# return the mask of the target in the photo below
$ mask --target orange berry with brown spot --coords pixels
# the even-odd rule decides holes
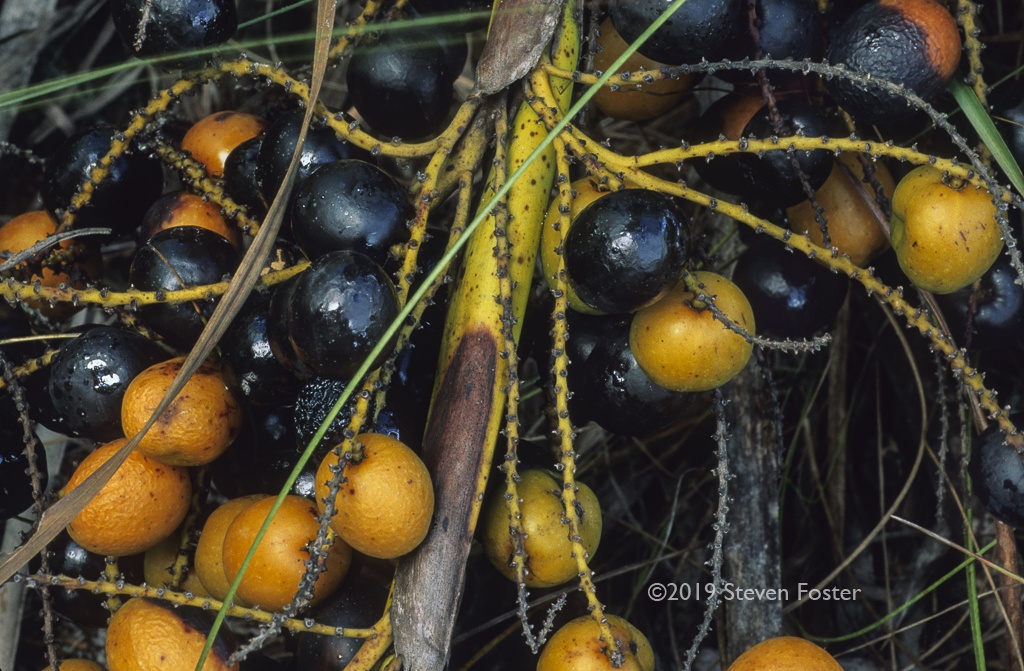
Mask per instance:
[[[202,365],[188,381],[169,407],[163,412],[139,444],[138,450],[165,463],[181,466],[195,466],[209,463],[225,452],[237,435],[241,424],[241,407],[227,387],[219,368],[207,363]],[[125,435],[135,436],[155,410],[181,368],[185,358],[176,358],[152,366],[141,373],[128,385],[122,404],[121,420]]]
[[[241,598],[265,610],[280,610],[290,603],[297,592],[311,554],[309,546],[315,539],[319,527],[317,506],[301,496],[288,495],[273,518],[252,559],[237,591]],[[252,503],[241,511],[228,526],[223,543],[223,567],[228,581],[233,581],[260,528],[267,518],[276,499],[268,497]],[[319,552],[326,555],[326,568],[318,577],[314,590],[313,604],[320,603],[337,589],[351,564],[352,550],[342,539],[334,537],[331,545]]]
[[[0,261],[4,261],[42,241],[56,232],[58,223],[46,210],[37,210],[24,213],[13,218],[0,227]],[[63,283],[71,282],[68,274],[43,267],[38,274],[33,274],[31,279],[46,287],[56,287]],[[62,304],[51,307],[44,301],[26,298],[27,303],[41,310],[51,318],[58,319],[65,317],[73,310],[70,303]],[[88,255],[76,265],[91,279],[97,279],[103,270],[100,258],[95,255]],[[56,248],[67,250],[75,244],[73,240],[66,240],[52,247],[48,251]],[[43,252],[38,258],[45,258],[48,252]]]
[[[182,141],[182,149],[190,153],[193,158],[204,164],[210,176],[218,179],[223,178],[225,163],[230,152],[244,142],[261,134],[269,125],[268,120],[255,115],[233,111],[221,111],[208,116],[194,124],[187,132]]]
[[[107,482],[66,528],[72,539],[86,549],[100,555],[121,556],[139,553],[151,548],[175,531],[187,513],[192,491],[191,483],[186,469],[162,463],[135,450],[126,459]],[[106,444],[88,455],[74,472],[65,489],[70,493],[110,458],[127,440],[123,438]]]
[[[110,671],[194,671],[213,623],[213,616],[197,608],[178,607],[156,600],[136,598],[127,601],[112,616],[107,631],[105,650]],[[234,644],[224,633],[218,633],[210,654],[202,667],[202,671],[238,671],[239,663],[231,664],[227,661],[233,651]]]
[[[430,527],[434,504],[434,493],[430,475],[420,457],[402,442],[382,434],[366,433],[358,436],[357,440],[363,447],[363,459],[357,463],[350,463],[345,470],[345,478],[334,501],[336,512],[331,521],[332,528],[355,550],[376,558],[394,558],[411,552],[423,541]],[[318,507],[323,510],[325,501],[329,496],[329,486],[339,462],[338,456],[332,450],[322,461],[316,474],[316,498]]]

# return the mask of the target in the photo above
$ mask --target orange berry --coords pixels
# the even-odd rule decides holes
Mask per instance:
[[[311,501],[300,496],[288,495],[275,515],[258,547],[237,591],[241,598],[265,610],[280,610],[291,602],[298,589],[310,556],[309,545],[315,538],[319,527],[317,508]],[[276,500],[268,497],[252,503],[239,513],[228,527],[223,544],[223,566],[228,582],[234,580],[248,551]],[[327,553],[326,569],[319,577],[315,585],[313,603],[319,603],[337,589],[348,570],[352,557],[351,548],[341,539],[335,538]]]
[[[540,253],[543,276],[551,287],[555,287],[558,259],[557,249],[560,232],[556,230],[560,217],[559,202],[556,198],[549,207],[542,232]],[[570,227],[575,219],[588,205],[611,192],[607,190],[602,190],[591,178],[583,178],[572,183],[571,187],[575,194],[572,200],[569,222]],[[601,314],[601,312],[585,304],[577,295],[572,286],[566,283],[567,303],[571,309],[587,314]],[[562,236],[569,234],[567,229]]]
[[[873,199],[875,195],[872,185],[863,182],[864,172],[861,162],[854,154],[844,153],[836,161],[828,178],[815,194],[815,202],[823,208],[832,245],[843,254],[847,254],[856,265],[863,266],[889,247],[888,240],[865,199]],[[787,214],[792,230],[809,236],[815,244],[823,245],[823,237],[814,209],[808,200],[787,209]],[[895,187],[895,182],[890,172],[882,162],[874,163],[876,178],[886,196],[891,197]]]
[[[788,636],[779,636],[757,644],[746,651],[729,666],[728,671],[842,671],[842,667],[823,649],[815,644],[800,638]]]
[[[223,213],[220,206],[198,195],[185,191],[176,191],[164,195],[153,204],[146,213],[141,226],[141,239],[147,240],[160,231],[179,226],[194,226],[207,229],[225,238],[237,248],[241,243],[241,231]]]
[[[594,104],[606,115],[615,119],[637,121],[652,119],[665,113],[677,105],[685,91],[690,88],[696,79],[696,75],[682,75],[677,78],[667,78],[649,83],[633,84],[621,84],[619,90],[614,91],[608,86],[602,87],[593,98]],[[604,71],[611,67],[616,59],[624,52],[628,45],[615,28],[611,18],[606,18],[600,27],[598,42],[601,48],[594,53],[593,68]],[[620,72],[637,72],[643,70],[658,72],[666,66],[635,51],[621,67]],[[612,83],[618,81],[613,78]]]
[[[695,295],[680,284],[657,302],[637,312],[632,320],[630,332],[630,347],[640,367],[656,384],[672,391],[693,392],[711,390],[727,382],[746,366],[752,352],[752,344],[715,318],[711,310],[697,304]],[[703,285],[703,293],[714,298],[716,307],[734,324],[751,334],[756,333],[752,308],[740,288],[724,277],[707,271],[699,271],[691,274],[695,283]]]
[[[194,671],[203,649],[213,621],[212,616],[202,610],[187,607],[177,608],[155,600],[136,598],[128,601],[117,610],[111,618],[107,632],[106,653],[110,671]],[[228,664],[227,659],[233,651],[233,645],[225,636],[218,634],[211,653],[202,667],[202,671],[238,671],[239,663]]]
[[[136,450],[131,453],[126,460],[67,528],[72,539],[87,550],[102,555],[121,556],[139,553],[152,547],[171,534],[182,522],[188,510],[192,489],[187,470],[154,460]],[[77,468],[68,483],[66,492],[72,491],[112,456],[127,440],[123,438],[106,444],[87,456]]]
[[[530,587],[551,587],[565,583],[578,576],[578,566],[568,534],[568,528],[564,522],[565,510],[561,500],[562,480],[549,471],[533,469],[520,472],[520,479],[517,488],[522,527],[524,535],[523,547],[527,556],[525,584]],[[510,533],[509,514],[505,499],[505,488],[501,484],[486,500],[480,516],[481,541],[487,558],[497,570],[511,580],[515,580],[515,571],[511,563],[515,550]],[[591,489],[584,483],[577,481],[577,513],[579,517],[579,536],[584,549],[592,557],[599,545],[602,526],[602,515],[599,501]]]
[[[14,254],[25,250],[56,232],[57,223],[49,213],[43,210],[27,212],[13,218],[0,228],[0,261]],[[54,287],[67,280],[67,274],[57,273],[48,268],[44,268],[38,278],[44,286]],[[72,245],[72,240],[67,240],[55,246],[66,249]]]
[[[169,464],[181,466],[195,466],[209,463],[225,452],[237,435],[241,422],[241,407],[226,386],[219,369],[209,364],[203,364],[140,442],[138,450],[147,455]],[[154,411],[180,369],[185,358],[176,358],[154,365],[140,373],[128,386],[122,404],[122,425],[126,436],[135,435]]]
[[[223,504],[212,512],[203,527],[195,552],[195,571],[202,584],[209,593],[218,600],[223,600],[231,586],[224,569],[223,558],[224,540],[229,526],[240,513],[251,504],[266,497],[262,495],[252,495],[233,499]]]
[[[61,671],[107,671],[103,666],[94,661],[82,659],[67,659],[59,661],[58,668]],[[50,671],[50,667],[48,666],[40,671]]]
[[[357,551],[376,558],[394,558],[408,553],[420,544],[428,532],[433,512],[434,496],[430,474],[417,454],[398,440],[382,434],[366,433],[356,437],[363,447],[363,460],[347,465],[345,476],[346,480],[339,489],[335,501],[336,513],[331,521],[332,528]],[[339,460],[332,450],[322,461],[316,474],[316,502],[322,511],[329,493],[329,485]]]
[[[919,288],[938,294],[951,293],[971,285],[989,270],[1003,249],[1002,229],[997,222],[998,207],[987,190],[944,177],[943,170],[924,164],[903,177],[892,196],[891,242],[899,264],[909,279]]]
[[[0,227],[0,261],[4,261],[13,255],[26,250],[56,232],[57,221],[45,210],[27,212],[15,217]],[[69,281],[69,275],[44,267],[39,274],[32,276],[32,280],[38,280],[42,286],[55,287]],[[69,304],[60,304],[52,308],[44,302],[30,299],[25,301],[54,319],[65,318],[74,308]],[[95,279],[101,275],[101,266],[99,256],[93,255],[83,260],[79,265],[88,277]],[[68,250],[75,242],[71,240],[67,240],[54,246]]]
[[[261,117],[250,114],[232,111],[223,111],[208,116],[194,124],[187,132],[182,141],[182,149],[190,153],[193,158],[204,164],[210,176],[222,179],[226,160],[231,151],[240,144],[259,135],[269,126],[269,122]]]
[[[566,623],[551,637],[538,658],[537,671],[611,671],[613,667],[607,653],[608,643],[600,638],[600,628],[592,616],[586,615]],[[655,662],[652,648],[646,637],[628,621],[613,615],[607,616],[611,633],[624,657],[621,671],[653,671]]]

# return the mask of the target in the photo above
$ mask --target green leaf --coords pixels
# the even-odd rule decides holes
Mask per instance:
[[[981,140],[988,148],[998,164],[1019,194],[1024,195],[1024,175],[1002,137],[996,128],[991,118],[972,89],[958,76],[951,81],[949,87],[959,105],[978,134]]]

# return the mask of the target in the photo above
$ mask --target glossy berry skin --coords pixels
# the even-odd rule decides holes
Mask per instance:
[[[642,54],[656,61],[671,65],[700,62],[703,57],[712,62],[722,56],[737,23],[740,19],[743,3],[735,0],[689,0],[638,49]],[[610,15],[618,31],[627,42],[633,43],[671,3],[661,0],[616,0],[610,4]]]
[[[398,313],[397,295],[391,280],[382,269],[367,256],[357,252],[339,251],[322,256],[313,262],[299,279],[292,294],[288,312],[289,337],[298,359],[317,374],[338,379],[347,379],[352,377]]]
[[[271,203],[284,179],[298,139],[304,115],[304,110],[293,110],[281,116],[265,131],[257,158],[256,175],[263,197],[267,203]],[[294,185],[295,190],[300,189],[302,185],[318,167],[343,159],[356,158],[366,160],[372,160],[367,152],[341,139],[330,128],[314,125],[308,132],[301,152]]]
[[[238,252],[228,241],[219,235],[203,228],[184,226],[161,231],[137,251],[129,270],[129,279],[133,287],[144,291],[173,290],[220,282],[234,271],[238,263]],[[143,321],[172,345],[181,349],[188,349],[194,344],[214,308],[213,301],[173,304],[157,304],[140,306],[138,311]]]
[[[978,350],[989,350],[996,352],[1024,338],[1024,288],[1015,282],[1017,275],[1011,265],[1009,258],[1004,255],[999,257],[987,273],[980,278],[980,285],[976,290],[973,285],[952,293],[936,297],[948,322],[951,333],[959,345]]]
[[[257,160],[263,139],[261,135],[243,142],[234,148],[225,160],[224,175],[224,187],[227,194],[237,203],[244,206],[253,214],[265,213],[266,205],[263,199],[261,188],[257,173]]]
[[[320,167],[303,185],[294,196],[291,223],[294,239],[308,258],[315,259],[333,251],[348,250],[364,253],[380,265],[386,264],[391,246],[409,239],[407,224],[414,216],[405,191],[392,177],[372,164],[357,160],[343,160]]]
[[[942,91],[956,70],[960,58],[961,42],[956,23],[947,10],[935,0],[874,0],[857,9],[840,26],[831,40],[827,60],[833,64],[844,64],[851,70],[906,86],[927,101]],[[875,87],[865,88],[844,78],[834,77],[826,81],[827,88],[836,101],[858,121],[866,124],[881,123],[910,114],[914,109],[900,96]]]
[[[1002,521],[1013,527],[1024,527],[1024,462],[1011,445],[1004,444],[1005,435],[994,422],[972,444],[969,468],[974,492],[986,509]],[[1024,420],[1024,413],[1016,413],[1009,418],[1018,428]]]
[[[48,386],[54,409],[64,417],[64,429],[70,433],[103,443],[111,441],[122,435],[120,423],[121,404],[125,391],[132,380],[145,369],[167,358],[166,354],[154,344],[136,333],[110,326],[95,326],[60,349],[51,366]]]
[[[740,170],[741,194],[750,196],[775,207],[789,207],[807,199],[799,174],[794,168],[788,151],[766,151],[763,157],[753,154],[740,154],[737,158]],[[745,126],[743,137],[767,138],[800,135],[808,137],[820,137],[827,134],[827,124],[822,114],[809,105],[797,99],[778,100],[777,107],[783,123],[781,131],[777,131],[771,120],[768,108],[763,106]],[[834,155],[829,150],[793,151],[802,173],[813,191],[819,189],[828,178],[834,162]]]
[[[691,401],[691,395],[669,391],[655,384],[639,366],[629,347],[629,319],[618,316],[593,316],[570,313],[570,339],[567,345],[571,363],[569,369],[569,387],[575,392],[569,406],[575,422],[594,421],[609,432],[625,436],[644,436],[663,430],[681,418]]]
[[[269,307],[264,306],[243,317],[236,327],[226,335],[221,345],[224,356],[225,380],[236,396],[253,405],[274,406],[291,400],[298,392],[300,385],[298,378],[274,356],[270,343],[268,331]]]
[[[114,25],[122,41],[132,54],[141,58],[174,55],[166,61],[168,65],[181,68],[200,65],[209,55],[199,56],[183,53],[216,46],[224,43],[234,35],[238,22],[235,0],[125,0],[111,0],[111,14]],[[139,26],[148,5],[149,11],[144,38],[136,47]]]
[[[273,355],[280,363],[300,378],[306,378],[312,375],[312,371],[299,360],[289,336],[289,328],[290,308],[292,297],[298,278],[293,278],[276,286],[272,292],[268,306],[268,314],[267,325],[268,341]]]
[[[213,486],[228,499],[280,491],[290,475],[302,451],[298,447],[294,418],[294,408],[290,406],[253,408],[243,423],[241,432],[227,452],[211,464]],[[311,498],[315,489],[316,462],[311,460],[290,489],[290,493]],[[239,472],[244,472],[247,477],[239,478]]]
[[[684,235],[685,217],[677,202],[670,197],[649,190],[629,189],[615,192],[597,200],[580,213],[566,237],[564,249],[565,262],[569,280],[578,297],[589,306],[604,313],[625,313],[634,311],[655,299],[673,285],[687,256]]]
[[[128,234],[138,225],[147,209],[159,196],[163,187],[163,173],[159,162],[137,152],[121,156],[112,164],[108,178],[97,187],[88,204],[76,215],[75,226],[79,228],[98,226],[113,228],[116,234]],[[46,209],[59,219],[59,213],[67,209],[81,186],[89,180],[92,170],[109,151],[114,137],[119,131],[112,126],[101,124],[82,131],[68,138],[50,157],[45,168],[41,193]]]
[[[453,83],[458,74],[449,64],[446,50],[431,33],[421,30],[385,30],[375,42],[366,41],[357,47],[351,58],[347,72],[347,83],[352,102],[362,118],[376,133],[388,137],[415,139],[435,134],[443,128],[453,100]]]
[[[752,306],[758,329],[765,335],[785,339],[807,339],[830,326],[845,298],[849,284],[846,277],[833,273],[814,263],[800,263],[787,248],[771,239],[758,239],[737,261],[732,280],[742,291]]]
[[[33,505],[31,480],[26,471],[30,465],[24,450],[24,440],[20,421],[9,421],[0,434],[0,521],[4,521],[22,513]],[[41,485],[45,489],[48,479],[48,473],[45,452],[40,441],[36,437],[36,464],[41,476]]]

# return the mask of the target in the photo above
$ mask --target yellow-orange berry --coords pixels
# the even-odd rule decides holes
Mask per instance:
[[[345,481],[339,489],[335,501],[336,513],[331,521],[332,528],[350,545],[359,552],[378,558],[394,558],[408,553],[420,544],[428,532],[433,512],[434,496],[430,475],[422,461],[411,449],[399,441],[386,435],[369,433],[358,436],[357,441],[363,445],[363,460],[346,466]],[[329,493],[329,484],[339,461],[338,456],[331,452],[322,460],[316,475],[316,503],[322,510]]]
[[[126,602],[113,614],[107,631],[106,646],[107,661],[110,671],[194,671],[206,642],[213,620],[209,613],[195,608],[179,608],[154,600],[136,598]],[[230,665],[227,661],[233,651],[233,646],[224,634],[218,634],[211,653],[202,667],[202,671],[238,671],[238,662]]]
[[[782,636],[766,640],[757,644],[746,651],[730,665],[728,671],[842,671],[841,666],[824,649],[804,639],[790,636]]]
[[[319,526],[317,508],[310,500],[294,495],[288,495],[272,520],[252,559],[237,591],[242,599],[265,610],[279,610],[290,603],[297,592],[311,554],[308,547],[315,539]],[[223,567],[228,581],[234,580],[249,549],[275,502],[275,498],[264,498],[249,505],[238,514],[228,527],[223,544]],[[319,576],[314,589],[313,604],[319,603],[337,589],[349,568],[352,556],[351,548],[341,539],[335,537],[331,546],[322,550],[326,555],[326,568]]]
[[[108,481],[68,526],[68,532],[77,543],[91,552],[102,555],[121,556],[139,553],[151,548],[171,534],[182,522],[187,512],[192,490],[187,470],[157,461],[137,451],[132,452]],[[71,492],[125,444],[126,439],[118,439],[99,448],[85,458],[75,471],[65,490]]]
[[[746,338],[715,318],[711,309],[699,301],[696,294],[681,284],[657,302],[637,312],[632,321],[630,332],[630,347],[640,367],[656,384],[674,391],[693,392],[713,389],[729,381],[745,366],[752,352],[752,345]],[[714,298],[714,305],[736,326],[751,334],[756,331],[752,308],[740,289],[728,279],[711,272],[699,271],[689,275],[692,286],[704,287],[698,291]]]
[[[182,390],[147,433],[138,446],[139,451],[165,463],[183,466],[194,466],[209,463],[225,452],[236,436],[241,425],[241,407],[226,386],[220,369],[205,363],[188,381]],[[183,364],[185,358],[176,358],[154,365],[140,373],[128,386],[122,404],[122,425],[126,436],[134,436],[153,413]]]
[[[538,658],[537,671],[610,671],[614,668],[608,655],[609,643],[601,639],[600,628],[592,616],[586,615],[568,622],[553,634]],[[631,624],[622,618],[612,615],[607,615],[608,623],[617,648],[623,654],[622,671],[654,671],[653,651],[647,638]]]

